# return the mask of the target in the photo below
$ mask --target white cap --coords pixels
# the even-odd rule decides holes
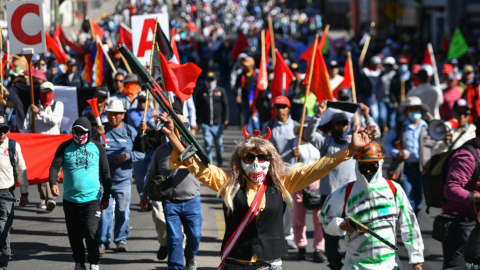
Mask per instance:
[[[428,76],[430,77],[433,76],[433,67],[431,65],[427,64],[423,64],[420,68],[420,72],[422,70],[426,71]]]
[[[373,64],[381,64],[382,62],[381,58],[378,56],[374,56],[370,58],[370,63]]]
[[[108,112],[126,112],[125,108],[124,110],[123,102],[120,100],[112,100],[109,104],[108,108],[105,110]]]
[[[43,82],[40,87],[41,90],[46,89],[52,89],[50,90],[54,91],[54,87],[53,83],[46,81],[48,82]]]
[[[396,63],[395,59],[392,57],[388,57],[384,59],[383,64],[386,65],[390,65],[394,66]]]

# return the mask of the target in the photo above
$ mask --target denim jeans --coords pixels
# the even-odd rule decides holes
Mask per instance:
[[[252,118],[252,114],[249,103],[249,100],[242,100],[242,108],[244,115],[244,119],[245,123],[247,126],[247,130],[249,134],[253,134],[253,130],[255,129],[256,130],[260,129],[259,125],[259,121]]]
[[[112,232],[112,227],[114,234],[114,242],[117,243],[122,242],[126,243],[126,240],[129,234],[129,219],[131,192],[131,180],[129,179],[119,182],[112,181],[112,189],[111,187],[112,196],[109,201],[109,207],[102,212],[102,217],[99,223],[100,243],[109,244],[111,240]],[[113,199],[116,203],[115,208],[115,223],[113,219]]]
[[[137,192],[138,192],[140,197],[142,197],[144,189],[145,179],[151,164],[152,158],[154,151],[153,147],[151,149],[146,152],[145,157],[144,159],[134,162],[133,163],[133,168],[135,175],[136,184]]]
[[[201,205],[200,196],[184,201],[180,201],[172,200],[163,202],[163,206],[167,228],[168,254],[168,266],[169,270],[183,270],[184,266],[184,256],[187,261],[194,259],[197,253],[199,247],[201,236],[202,217],[201,214]],[[186,242],[185,250],[183,250],[183,237],[182,226],[187,239]]]
[[[13,223],[14,211],[14,203],[12,202],[0,200],[0,269],[5,270],[7,269],[10,255],[11,254],[10,241],[10,229]],[[1,191],[0,196],[3,196],[13,198],[12,194],[7,191]]]
[[[379,112],[378,122],[376,122],[382,130],[384,124],[386,123],[390,131],[395,125],[397,112],[394,108],[392,102],[385,102],[379,101],[381,102],[377,102],[378,114]]]
[[[418,165],[414,166],[410,166],[405,163],[403,182],[402,180],[401,185],[404,190],[415,213],[417,217],[420,213],[422,207],[423,191],[422,175]]]
[[[209,156],[210,160],[214,160],[212,158],[212,150],[213,142],[215,142],[215,147],[217,159],[219,165],[221,167],[223,159],[222,161],[221,155],[224,149],[223,148],[223,129],[222,125],[212,125],[202,124],[202,130],[205,142],[205,151],[208,156]]]

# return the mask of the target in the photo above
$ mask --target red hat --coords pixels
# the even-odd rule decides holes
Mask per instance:
[[[402,64],[408,64],[408,62],[407,58],[403,57],[399,59],[399,63]]]
[[[453,73],[453,69],[452,65],[448,64],[444,64],[443,66],[442,73],[447,74],[451,74]]]
[[[417,64],[416,64],[412,66],[412,72],[413,74],[417,74],[420,70],[421,65]]]
[[[290,102],[288,98],[284,96],[277,96],[273,102],[274,107],[276,105],[287,105],[285,106],[291,107],[291,106]]]

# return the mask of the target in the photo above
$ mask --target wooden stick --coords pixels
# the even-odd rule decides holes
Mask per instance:
[[[302,138],[303,134],[303,128],[307,106],[307,100],[310,93],[310,86],[312,78],[314,64],[316,51],[317,50],[318,40],[319,35],[317,34],[316,34],[311,57],[309,70],[308,83],[306,89],[305,99],[303,107],[303,111],[301,121],[300,128],[297,145],[297,149],[298,149],[301,143]],[[297,162],[299,157],[295,157],[295,161]]]
[[[114,72],[114,74],[118,72],[117,71],[113,64],[113,63],[110,58],[107,52],[104,50],[102,42],[101,42],[99,37],[97,35],[96,41],[97,39],[97,42],[102,46],[100,46],[104,54],[107,59],[107,62],[108,60],[110,66]]]
[[[363,47],[359,60],[359,66],[361,67],[363,65],[364,59],[366,55],[367,51],[371,38],[370,34],[366,39],[366,40]]]
[[[128,63],[124,57],[123,56],[122,54],[121,56],[122,60],[124,64],[125,65],[128,72],[128,73],[132,73],[132,71]]]
[[[273,27],[271,16],[268,16],[268,23],[270,34],[271,47],[272,59],[272,66],[275,67],[276,63],[275,43],[275,41]]]
[[[151,49],[150,62],[150,66],[149,71],[150,75],[152,74],[153,58],[153,56],[155,52],[155,47],[156,41],[155,36],[156,38],[157,27],[158,23],[157,22],[158,18],[156,18],[155,21],[155,25],[153,35],[152,45]],[[160,62],[160,59],[159,60]]]
[[[266,63],[265,36],[265,30],[262,30],[261,33],[261,60],[260,64],[264,63],[260,67],[260,73],[263,74],[261,73],[265,74],[266,77],[267,76],[266,67],[265,63]],[[261,83],[264,85],[260,85],[262,91],[266,89],[268,85],[265,83],[265,79],[266,79],[264,76],[264,80]]]
[[[33,54],[26,54],[25,56],[27,60],[28,64],[29,74],[30,92],[31,100],[31,105],[34,105],[35,101],[34,100],[34,89],[33,84],[32,69],[32,65],[31,60],[33,56]],[[31,113],[32,117],[31,118],[31,127],[32,133],[35,133],[35,116],[32,111]]]
[[[349,61],[349,71],[351,80],[352,98],[353,103],[357,103],[356,91],[356,87],[355,85],[353,68],[351,55],[351,51],[348,51],[348,57],[347,61]],[[356,124],[359,124],[358,117],[358,111],[356,111],[355,114],[355,120]]]
[[[405,99],[405,81],[402,77],[401,82],[401,101],[402,103]]]

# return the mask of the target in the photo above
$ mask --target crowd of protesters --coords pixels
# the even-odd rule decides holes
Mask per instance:
[[[195,257],[200,245],[202,220],[199,178],[217,191],[221,188],[190,167],[169,168],[169,161],[178,150],[156,126],[162,113],[147,99],[148,93],[136,74],[128,73],[116,48],[120,23],[131,25],[131,16],[155,13],[168,13],[181,63],[193,62],[203,70],[192,98],[183,103],[172,95],[172,107],[190,129],[201,131],[205,140],[205,151],[212,161],[215,147],[217,167],[223,167],[223,130],[235,121],[245,134],[271,133],[270,143],[284,162],[295,166],[297,160],[313,167],[321,158],[342,153],[357,133],[355,125],[376,128],[375,137],[384,139],[383,145],[368,144],[363,154],[356,153],[353,159],[334,165],[322,178],[305,180],[305,189],[289,187],[285,194],[292,192],[293,207],[284,207],[283,227],[276,228],[287,248],[298,250],[297,260],[305,260],[307,242],[305,219],[306,211],[312,208],[314,215],[313,262],[327,262],[330,269],[342,269],[344,256],[339,247],[340,236],[349,234],[345,262],[347,269],[353,269],[352,264],[366,264],[366,269],[394,269],[396,254],[390,250],[377,254],[373,250],[387,247],[366,244],[361,251],[352,252],[367,237],[344,221],[345,215],[354,217],[395,244],[396,226],[384,221],[382,228],[375,228],[376,220],[389,219],[400,224],[401,235],[409,253],[409,263],[419,270],[423,261],[423,242],[416,218],[421,214],[424,192],[422,169],[433,156],[459,149],[451,155],[446,179],[442,217],[451,218],[453,224],[442,241],[445,268],[465,265],[464,246],[478,222],[475,212],[470,210],[471,199],[479,197],[477,165],[478,157],[464,146],[470,144],[480,156],[480,84],[476,75],[480,67],[469,59],[446,59],[446,51],[439,50],[434,54],[436,66],[423,64],[425,46],[419,37],[404,35],[399,41],[373,36],[364,62],[359,62],[362,45],[359,37],[346,37],[343,43],[333,46],[324,56],[330,77],[330,86],[338,101],[350,103],[358,100],[358,113],[333,110],[311,93],[307,97],[306,62],[298,59],[324,25],[320,15],[307,16],[304,12],[267,1],[218,1],[212,2],[146,1],[136,3],[119,3],[111,14],[105,14],[96,22],[105,32],[103,40],[117,72],[107,71],[103,85],[94,90],[102,125],[97,125],[92,108],[87,107],[69,131],[74,138],[61,144],[52,163],[49,182],[37,186],[40,196],[39,208],[53,211],[59,194],[57,178],[63,168],[63,207],[76,270],[85,269],[85,240],[91,269],[99,269],[99,256],[115,242],[117,252],[127,252],[133,171],[142,209],[151,211],[160,245],[157,255],[158,260],[168,259],[168,269],[196,269]],[[22,56],[10,56],[4,76],[4,94],[0,99],[0,149],[9,149],[8,131],[30,133],[33,121],[38,134],[60,134],[65,104],[55,100],[55,86],[71,86],[79,88],[90,86],[83,76],[84,56],[67,47],[70,58],[65,65],[59,65],[53,53],[33,55],[32,79],[29,83],[26,59]],[[267,28],[267,16],[271,16],[277,45],[295,77],[284,95],[271,99],[271,91],[274,69],[267,67],[269,86],[256,97],[252,96],[259,74],[260,50],[260,30]],[[226,269],[242,269],[248,265],[281,269],[281,257],[286,252],[280,248],[276,251],[246,250],[235,252],[224,265]],[[40,103],[29,106],[23,126],[16,126],[14,87],[29,84],[40,85]],[[25,166],[19,145],[16,145],[14,168],[21,188],[21,207],[28,203]],[[147,193],[147,185],[160,179],[171,182],[168,200],[152,200]],[[352,52],[356,94],[349,88],[338,88],[344,78],[348,50]],[[86,19],[73,41],[87,51],[93,42],[89,23]],[[249,46],[235,60],[230,57],[238,31],[245,33]],[[378,200],[370,205],[379,209],[378,213],[368,214],[368,207],[356,208],[346,202],[369,190],[373,193],[361,199],[362,203]],[[443,139],[435,140],[429,132],[429,124],[436,120],[443,120],[448,130]],[[12,167],[7,165],[2,167],[1,194],[10,192]],[[10,252],[8,240],[1,238],[0,266],[6,269]],[[389,178],[400,183],[384,182],[382,149],[394,161],[386,171]],[[6,238],[14,216],[12,210],[0,234]],[[319,199],[316,205],[307,205],[306,199],[316,195]],[[14,209],[11,203],[0,201],[0,208]],[[305,101],[307,118],[301,122]],[[88,178],[89,183],[80,183],[82,178]],[[253,153],[259,163],[261,155]],[[245,194],[253,189],[249,185]],[[5,164],[12,162],[3,158]]]

